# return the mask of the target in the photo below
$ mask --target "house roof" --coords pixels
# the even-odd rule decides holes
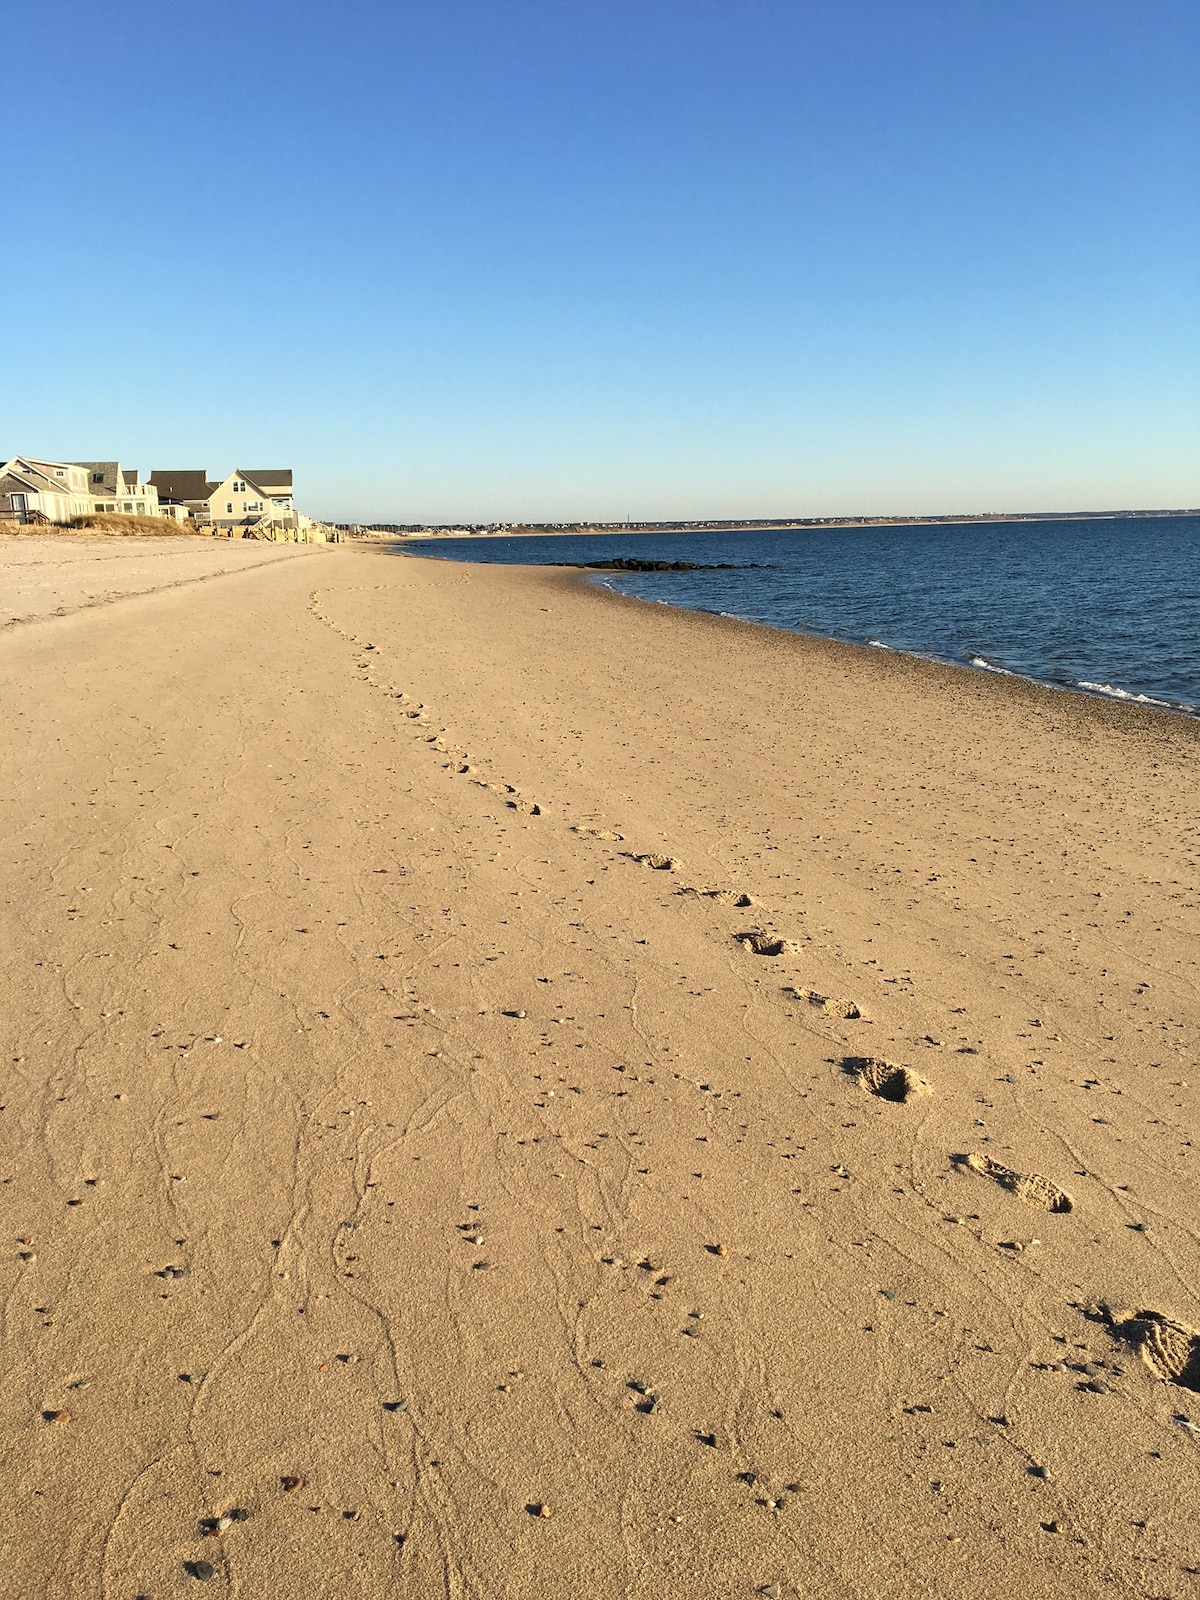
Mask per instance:
[[[282,488],[286,486],[290,489],[293,482],[293,473],[291,469],[239,469],[240,475],[249,479],[258,487]]]
[[[157,488],[160,499],[186,500],[207,500],[221,485],[208,480],[206,471],[199,469],[164,469],[151,472],[148,482]]]
[[[7,495],[11,493],[38,492],[39,487],[32,479],[22,477],[11,471],[5,471],[0,476],[0,495]]]

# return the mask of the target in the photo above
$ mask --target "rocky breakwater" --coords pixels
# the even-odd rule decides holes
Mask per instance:
[[[589,561],[560,561],[549,564],[556,566],[600,570],[635,572],[686,572],[742,569],[746,566],[758,568],[759,563],[740,564],[730,563],[702,564],[685,561],[658,561],[639,558],[625,558],[616,557]]]

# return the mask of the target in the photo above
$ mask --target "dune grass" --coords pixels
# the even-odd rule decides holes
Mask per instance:
[[[180,523],[168,518],[112,513],[91,513],[74,519],[70,524],[53,530],[62,533],[106,534],[110,535],[167,536],[192,535],[202,532],[209,533],[192,522]]]

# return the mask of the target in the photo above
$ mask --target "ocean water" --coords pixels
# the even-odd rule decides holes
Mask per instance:
[[[594,580],[627,595],[1021,677],[1078,691],[1162,706],[1200,715],[1200,517],[1117,518],[1103,520],[643,534],[449,540],[413,547],[435,558],[525,565],[615,557],[736,564],[735,570],[673,573],[597,573]]]

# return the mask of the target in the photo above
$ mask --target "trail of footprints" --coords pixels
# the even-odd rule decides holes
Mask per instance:
[[[1200,1393],[1200,1333],[1154,1310],[1117,1310],[1101,1305],[1092,1311],[1117,1336],[1136,1348],[1149,1371],[1162,1380]],[[1075,1203],[1063,1189],[1041,1174],[1020,1172],[979,1151],[951,1158],[955,1165],[999,1185],[1025,1204],[1051,1214],[1071,1213]],[[910,1067],[875,1057],[845,1056],[840,1065],[867,1095],[902,1106],[933,1092],[930,1083]],[[444,730],[424,734],[425,742],[449,759],[444,765],[502,799],[511,810],[534,818],[543,815],[540,805],[524,797],[514,786],[482,776],[469,754],[445,744]],[[762,929],[750,929],[732,934],[741,948],[754,956],[772,958],[801,954],[800,944]],[[807,1003],[837,1022],[861,1019],[857,1003],[799,986],[784,986],[785,997]],[[425,707],[403,692],[370,676],[371,660],[361,658],[355,663],[369,685],[393,696],[407,718],[426,729],[431,720]],[[756,904],[749,894],[733,888],[681,885],[677,893],[740,910]],[[621,851],[623,858],[654,871],[679,873],[684,863],[664,853]],[[319,590],[313,592],[308,609],[315,617],[368,656],[376,648],[341,627],[321,609]],[[609,843],[624,843],[622,833],[603,826],[576,824],[570,828],[577,837]],[[643,1393],[643,1409],[651,1412],[659,1397]]]
[[[438,753],[451,758],[443,765],[457,773],[469,776],[479,786],[501,797],[507,807],[522,814],[533,816],[541,816],[541,806],[526,798],[513,785],[494,781],[480,774],[468,753],[445,743],[443,730],[423,734],[424,741]],[[360,658],[355,664],[365,675],[362,681],[394,697],[408,719],[427,727],[431,720],[423,704],[415,701],[407,694],[370,676],[371,662]],[[313,616],[367,655],[375,650],[374,644],[362,640],[340,626],[321,609],[319,590],[310,595],[309,610]]]

